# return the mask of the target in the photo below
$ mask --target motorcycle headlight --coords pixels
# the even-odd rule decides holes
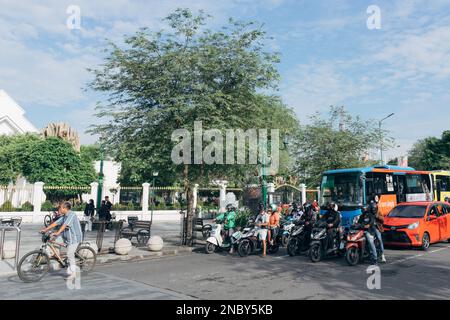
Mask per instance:
[[[419,221],[416,222],[409,225],[408,226],[407,228],[410,230],[414,230],[414,229],[418,228],[419,224]]]
[[[360,217],[360,215],[358,215],[354,217],[352,221],[352,223],[353,225],[357,223]]]

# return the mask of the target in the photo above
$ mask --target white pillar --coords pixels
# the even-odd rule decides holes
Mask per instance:
[[[273,202],[273,195],[275,191],[275,184],[273,183],[268,183],[267,186],[268,198],[269,204],[272,204]]]
[[[117,190],[116,194],[114,198],[114,203],[112,204],[116,205],[114,204],[118,204],[120,203],[120,199],[121,189],[120,184],[117,188]]]
[[[34,214],[38,214],[41,212],[42,200],[45,196],[43,189],[44,183],[42,182],[35,182],[33,188],[33,200]]]
[[[320,191],[320,187],[317,187],[317,202],[320,203],[320,196],[321,198]]]
[[[193,205],[194,211],[197,207],[198,191],[199,184],[194,184],[193,193]]]
[[[90,184],[91,188],[90,198],[93,199],[95,204],[96,204],[98,191],[98,184],[99,186],[98,182],[94,182]]]
[[[150,184],[146,182],[142,184],[143,189],[142,200],[142,216],[144,216],[144,214],[148,214],[149,204],[149,190]],[[143,217],[142,218],[143,220]]]
[[[305,203],[307,198],[306,197],[306,186],[305,184],[301,184],[300,187],[301,190],[302,204]]]

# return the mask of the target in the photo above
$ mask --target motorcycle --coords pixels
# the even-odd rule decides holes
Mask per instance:
[[[281,246],[286,247],[287,247],[292,230],[295,226],[295,221],[293,218],[289,218],[281,222],[281,227],[280,232],[282,232],[281,242]]]
[[[287,251],[289,255],[290,256],[294,256],[308,251],[310,247],[310,238],[308,242],[307,240],[306,242],[306,231],[307,229],[303,221],[302,223],[297,223],[292,230],[292,231],[287,247]]]
[[[311,238],[309,253],[310,260],[313,262],[320,262],[324,258],[334,256],[343,256],[345,249],[345,237],[340,237],[343,233],[342,228],[336,234],[333,240],[332,248],[327,248],[327,223],[322,221],[315,225],[312,231]]]
[[[216,250],[229,251],[234,247],[235,248],[238,241],[242,237],[242,232],[238,231],[234,232],[229,239],[231,241],[224,241],[222,234],[222,224],[216,224],[210,228],[210,236],[206,240],[205,248],[205,252],[208,254],[214,253]]]
[[[241,257],[245,257],[257,251],[262,249],[262,242],[257,235],[257,233],[260,228],[258,227],[251,228],[246,228],[239,241],[237,247],[238,252]],[[282,231],[281,229],[276,238],[271,245],[269,241],[266,241],[267,249],[268,254],[274,254],[278,251],[281,244],[282,235]]]
[[[44,226],[47,227],[59,219],[60,215],[57,211],[52,211],[54,212],[49,212],[44,218]]]
[[[347,242],[345,248],[345,255],[347,263],[351,266],[354,266],[366,260],[371,258],[371,253],[368,241],[367,241],[364,230],[359,226],[353,226],[349,231],[347,237]],[[378,238],[371,235],[368,235],[374,237],[374,241],[377,253],[377,257],[380,258],[381,256],[381,247]]]

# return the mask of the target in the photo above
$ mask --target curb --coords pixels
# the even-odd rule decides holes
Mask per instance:
[[[183,254],[188,254],[192,253],[194,248],[188,247],[179,247],[181,248],[167,249],[162,251],[143,254],[123,255],[124,256],[114,254],[110,254],[107,256],[101,256],[101,255],[97,257],[97,264],[106,264],[116,262],[128,262],[126,261],[132,262],[143,261],[147,260],[156,259],[163,257],[175,256]]]
[[[134,262],[150,260],[165,257],[175,256],[185,254],[190,254],[196,249],[192,247],[180,247],[178,248],[172,248],[165,250],[157,252],[152,252],[144,254],[124,255],[108,254],[108,256],[101,255],[97,256],[97,265],[109,264],[116,262]],[[13,275],[17,275],[16,269],[11,271],[1,272],[0,277],[5,277]]]

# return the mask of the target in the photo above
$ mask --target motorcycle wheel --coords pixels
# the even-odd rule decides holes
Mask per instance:
[[[322,258],[322,249],[320,244],[315,244],[310,248],[309,257],[310,255],[310,260],[315,263],[318,262],[320,262]]]
[[[297,251],[297,240],[295,238],[291,238],[288,243],[287,248],[287,252],[291,257],[296,255]]]
[[[360,259],[360,255],[359,251],[357,247],[350,247],[346,252],[345,256],[346,258],[347,263],[351,266],[353,266],[357,265]]]
[[[271,246],[270,245],[268,252],[269,250],[269,254],[273,254],[277,253],[279,249],[279,245],[275,244]]]
[[[206,243],[205,250],[206,254],[210,254],[214,253],[216,249],[216,245],[212,244],[214,243]]]
[[[44,226],[47,227],[52,223],[52,217],[50,215],[46,215],[44,218]]]
[[[251,246],[250,241],[246,240],[243,240],[243,241],[239,243],[238,248],[238,253],[241,257],[245,257],[249,255],[251,252]]]
[[[289,240],[289,235],[283,234],[281,240],[281,244],[283,247],[287,247]]]

